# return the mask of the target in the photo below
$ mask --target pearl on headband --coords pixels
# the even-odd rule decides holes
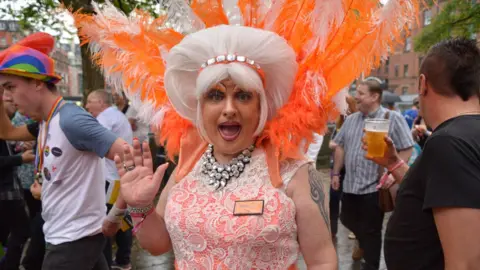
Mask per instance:
[[[253,68],[260,76],[263,82],[264,78],[264,74],[259,64],[258,65],[255,61],[243,56],[231,54],[227,54],[229,55],[220,55],[216,57],[208,59],[206,62],[201,65],[201,70],[202,70],[207,67],[210,66],[217,64],[224,64],[228,63],[235,62],[246,64]]]

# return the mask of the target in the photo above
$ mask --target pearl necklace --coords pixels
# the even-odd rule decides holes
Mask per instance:
[[[209,180],[208,184],[214,187],[216,190],[225,187],[228,181],[233,178],[238,178],[244,170],[245,166],[249,163],[251,159],[251,155],[254,149],[254,144],[247,149],[243,150],[241,154],[231,160],[228,164],[224,165],[219,164],[216,160],[213,154],[213,145],[210,143],[207,149],[203,156],[202,172],[208,176]]]

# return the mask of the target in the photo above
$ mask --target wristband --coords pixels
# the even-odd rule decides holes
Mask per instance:
[[[388,168],[387,167],[387,172],[383,174],[383,175],[380,180],[379,186],[383,186],[388,178],[392,173],[406,163],[401,159],[392,166]]]
[[[332,171],[331,176],[331,177],[338,176],[339,178],[340,174],[338,173],[333,173]]]
[[[106,218],[109,221],[113,223],[117,223],[117,224],[121,223],[122,220],[126,212],[126,209],[120,209],[113,205]]]
[[[405,162],[401,159],[393,165],[391,167],[387,168],[388,172],[386,173],[390,174],[392,173],[399,168],[405,164]]]

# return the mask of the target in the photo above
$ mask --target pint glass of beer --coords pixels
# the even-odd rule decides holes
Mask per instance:
[[[367,144],[367,157],[383,157],[386,148],[386,144],[384,138],[388,133],[390,122],[390,120],[386,119],[365,119],[365,137]]]

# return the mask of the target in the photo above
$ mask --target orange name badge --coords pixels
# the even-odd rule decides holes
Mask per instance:
[[[232,213],[236,216],[253,215],[262,215],[264,210],[264,200],[247,200],[243,201],[235,201],[234,209],[234,213]]]

